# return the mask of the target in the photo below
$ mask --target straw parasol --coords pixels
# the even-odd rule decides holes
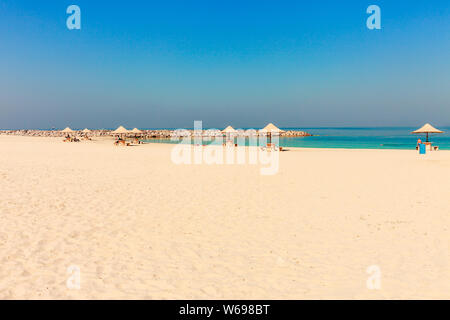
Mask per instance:
[[[81,131],[84,133],[91,133],[92,131],[86,128],[83,130]]]
[[[225,134],[226,140],[231,140],[230,138],[231,136],[236,134],[237,133],[237,129],[236,131],[232,126],[227,126],[224,130],[220,131]]]
[[[70,127],[66,127],[65,129],[60,132],[64,133],[73,133],[74,132]]]
[[[129,131],[129,132],[133,134],[134,134],[134,138],[137,140],[138,139],[137,136],[142,134],[143,132],[140,130],[136,128],[133,129]]]
[[[141,134],[144,133],[140,130],[136,128],[133,129],[129,132],[132,133],[137,134]]]
[[[429,134],[432,133],[443,133],[443,131],[437,129],[432,126],[431,124],[427,123],[425,125],[418,129],[412,132],[412,134],[426,134],[426,142],[429,142]]]
[[[117,134],[121,136],[130,132],[125,128],[123,126],[119,126],[116,130],[112,131],[113,134]]]
[[[259,131],[260,133],[267,134],[269,138],[269,142],[267,143],[271,143],[271,140],[272,134],[276,134],[277,135],[286,131],[280,129],[273,124],[274,123],[269,123],[267,126],[260,130]]]
[[[235,133],[238,131],[236,130],[231,126],[226,127],[223,131],[222,129],[222,133]]]
[[[65,129],[60,132],[65,133],[69,134],[68,135],[69,137],[71,133],[74,133],[74,130],[70,129],[72,128],[66,127]]]
[[[125,134],[130,132],[122,126],[119,126],[117,129],[112,132],[112,133],[117,134]]]

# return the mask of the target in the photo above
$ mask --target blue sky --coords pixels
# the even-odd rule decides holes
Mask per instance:
[[[271,121],[281,127],[342,126],[418,126],[428,121],[436,125],[450,125],[450,1],[427,1],[233,1],[136,1],[22,1],[0,0],[0,128],[24,128],[79,127],[106,128],[119,126],[152,128],[165,127],[192,127],[194,120],[203,120],[204,126],[220,128],[230,124],[236,127],[260,127]],[[68,30],[66,26],[66,7],[76,3],[81,9],[82,30]],[[375,3],[381,8],[382,30],[366,29],[366,7]]]

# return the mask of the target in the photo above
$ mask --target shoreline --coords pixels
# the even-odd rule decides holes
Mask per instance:
[[[341,150],[355,151],[362,150],[385,151],[405,151],[411,152],[418,153],[418,151],[413,149],[387,148],[356,148],[334,147],[309,147],[283,146],[288,152],[289,149],[298,150]],[[113,145],[114,137],[110,135],[106,135],[104,136],[98,136],[94,137],[94,140],[88,141],[82,141],[74,143],[87,143],[94,144],[97,142],[111,142],[111,145]],[[63,137],[47,136],[19,135],[17,134],[1,134],[0,132],[0,137],[23,137],[36,138],[51,139],[59,141]],[[150,142],[144,141],[144,143],[138,146],[153,145],[176,145],[180,143],[178,142],[171,143],[166,141],[162,142]],[[450,150],[442,149],[438,151],[428,151],[426,155],[432,154],[436,152],[439,153],[443,152],[445,153],[450,152]],[[144,140],[164,140],[168,138],[150,138]],[[241,147],[249,147],[247,146],[238,146]],[[220,146],[218,145],[210,145],[213,146]]]

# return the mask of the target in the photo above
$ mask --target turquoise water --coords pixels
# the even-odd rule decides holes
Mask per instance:
[[[395,149],[414,150],[419,137],[425,142],[425,135],[413,135],[410,132],[418,128],[399,127],[371,128],[344,127],[346,128],[282,128],[285,130],[302,130],[314,135],[310,137],[289,137],[279,139],[279,144],[284,147],[324,148],[370,149]],[[445,132],[442,134],[431,135],[429,140],[443,150],[450,150],[450,127],[438,127]],[[146,141],[153,143],[176,143],[167,139],[154,139]],[[204,144],[215,143],[214,139],[210,140],[205,140]]]
[[[315,135],[311,137],[293,138],[280,138],[280,143],[282,146],[303,147],[330,148],[370,149],[415,149],[418,137],[425,141],[425,136],[411,134],[412,131],[418,128],[393,127],[395,128],[304,128],[304,131]],[[429,139],[434,145],[438,145],[442,150],[450,150],[450,127],[442,127],[444,134],[431,135]]]

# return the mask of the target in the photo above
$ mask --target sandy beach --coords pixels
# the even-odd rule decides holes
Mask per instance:
[[[279,154],[279,171],[276,175],[261,176],[259,165],[176,165],[171,160],[172,144],[149,144],[132,147],[115,147],[111,140],[65,143],[59,138],[50,138],[0,135],[0,299],[314,299],[426,299],[431,298],[450,299],[450,151],[440,151],[421,156],[415,151],[393,150],[295,149]],[[370,289],[367,285],[369,266],[379,267],[381,288]],[[79,270],[80,280],[79,289],[67,285],[75,270]]]

